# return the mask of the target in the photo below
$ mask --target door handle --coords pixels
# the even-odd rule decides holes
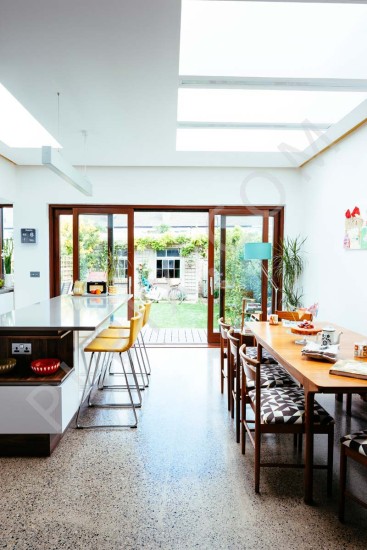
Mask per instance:
[[[130,275],[128,278],[128,294],[132,294],[132,278]]]
[[[210,295],[213,296],[214,294],[213,281],[213,277],[211,277],[209,278],[210,288]]]

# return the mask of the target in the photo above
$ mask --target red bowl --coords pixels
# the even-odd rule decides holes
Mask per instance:
[[[43,359],[39,359],[31,362],[31,367],[33,371],[37,374],[44,376],[51,375],[55,373],[59,369],[60,365],[60,360],[52,358],[45,358]]]

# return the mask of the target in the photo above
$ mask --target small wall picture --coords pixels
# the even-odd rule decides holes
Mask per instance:
[[[359,207],[355,206],[352,211],[348,209],[345,213],[345,224],[344,247],[345,249],[358,250],[363,249],[367,250],[367,221],[361,217]]]

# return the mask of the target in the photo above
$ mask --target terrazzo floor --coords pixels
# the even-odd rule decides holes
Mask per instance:
[[[139,425],[137,429],[69,430],[50,458],[1,458],[0,548],[23,550],[48,549],[250,549],[367,549],[367,511],[348,502],[347,523],[341,526],[337,518],[337,488],[339,455],[336,444],[333,500],[326,498],[326,474],[320,470],[315,472],[315,506],[306,506],[303,501],[303,471],[296,469],[262,469],[260,496],[253,492],[253,451],[250,445],[244,458],[234,437],[234,427],[226,408],[226,398],[219,393],[218,349],[169,349],[150,349],[153,370],[150,388],[144,392],[143,408],[139,412]],[[344,433],[367,425],[367,405],[358,397],[354,398],[353,419],[345,419],[341,404],[330,397],[319,399],[337,419],[336,442],[340,431]],[[277,438],[269,436],[264,445],[264,453],[276,452],[287,458],[293,454],[292,436]],[[366,490],[366,472],[353,466],[354,475],[351,482],[361,490]],[[320,436],[316,444],[316,454],[325,459],[324,442]]]

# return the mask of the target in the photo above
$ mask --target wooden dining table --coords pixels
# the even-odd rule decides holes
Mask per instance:
[[[258,359],[261,361],[263,347],[304,387],[305,397],[305,458],[304,481],[304,499],[307,504],[313,504],[313,468],[314,440],[312,416],[314,405],[314,398],[316,393],[342,394],[367,393],[367,380],[329,374],[331,363],[307,358],[301,352],[303,346],[295,343],[295,340],[299,340],[302,336],[292,333],[289,326],[277,325],[271,325],[267,322],[245,322],[246,326],[252,333],[256,339],[258,348]],[[336,330],[342,332],[339,349],[338,359],[353,359],[354,349],[354,343],[366,340],[365,336],[328,322],[315,324],[316,327],[333,326]]]

